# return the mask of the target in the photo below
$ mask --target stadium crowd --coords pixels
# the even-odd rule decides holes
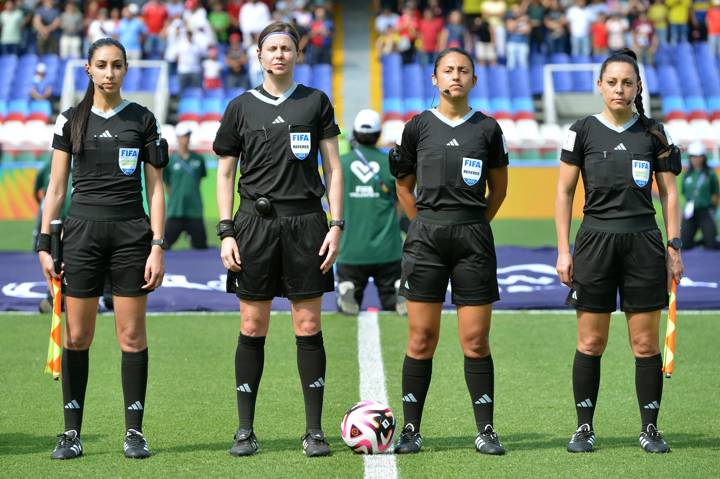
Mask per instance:
[[[300,46],[305,52],[303,59],[308,64],[330,63],[333,24],[330,13],[331,2],[319,0],[280,0],[276,1],[244,0],[145,0],[131,1],[115,0],[65,1],[43,0],[7,0],[1,3],[0,24],[0,55],[55,54],[63,58],[84,58],[89,45],[100,38],[109,37],[119,40],[126,48],[129,60],[146,59],[163,59],[169,62],[173,71],[178,73],[182,87],[202,85],[205,89],[226,88],[247,88],[260,83],[262,73],[256,54],[258,32],[272,20],[291,22],[301,34]]]
[[[526,67],[532,54],[568,53],[575,56],[605,55],[631,47],[643,63],[652,64],[655,50],[660,43],[708,42],[715,57],[720,55],[720,0],[521,0],[517,1],[489,0],[444,1],[432,0],[417,2],[411,0],[405,2],[383,1],[375,25],[378,35],[378,49],[383,53],[400,52],[405,63],[430,63],[445,47],[458,47],[473,52],[478,64],[493,64],[502,59],[510,69],[516,66]]]

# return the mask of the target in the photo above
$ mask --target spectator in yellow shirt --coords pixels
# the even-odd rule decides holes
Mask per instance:
[[[667,36],[667,30],[668,24],[667,20],[668,12],[668,7],[665,5],[664,0],[653,0],[651,5],[648,10],[647,14],[648,18],[653,24],[657,39],[658,37],[659,44],[666,44],[668,39]]]
[[[674,45],[679,43],[688,41],[689,29],[688,25],[691,3],[692,5],[692,0],[666,0],[666,4],[669,10],[668,13],[668,19],[670,34],[670,43]]]

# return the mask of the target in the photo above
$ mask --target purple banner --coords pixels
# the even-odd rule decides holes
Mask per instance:
[[[220,261],[218,250],[170,252],[166,254],[166,274],[163,286],[149,296],[149,310],[156,312],[199,311],[238,311],[238,302],[235,296],[225,293],[225,272]],[[498,279],[501,290],[501,301],[494,306],[499,309],[563,309],[568,289],[560,283],[555,272],[555,248],[539,248],[497,247],[498,263]],[[7,253],[0,253],[0,311],[37,311],[38,303],[45,295],[46,287],[35,255],[30,253]],[[678,290],[678,309],[720,309],[720,252],[697,249],[683,253],[685,275]],[[374,307],[379,309],[379,298],[371,282],[365,293],[363,308]],[[323,310],[335,311],[335,295],[331,293],[324,296]],[[273,310],[289,310],[289,302],[282,297],[273,301]],[[449,290],[446,299],[446,307],[451,307]]]

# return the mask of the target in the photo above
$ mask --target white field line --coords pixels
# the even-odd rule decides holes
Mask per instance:
[[[385,384],[385,378],[380,341],[378,314],[374,312],[361,312],[358,317],[358,354],[360,385],[360,399],[365,400],[374,400],[388,405],[387,391]],[[364,456],[364,479],[394,479],[398,477],[395,455],[390,452],[385,454]]]

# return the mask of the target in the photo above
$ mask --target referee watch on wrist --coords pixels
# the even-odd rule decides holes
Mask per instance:
[[[677,237],[674,237],[667,242],[667,246],[677,251],[679,251],[682,247],[683,246],[681,238]]]
[[[152,239],[151,242],[151,246],[160,246],[162,250],[165,246],[165,240],[162,238],[158,239]]]
[[[227,237],[235,237],[234,228],[234,224],[232,220],[221,220],[216,227],[217,236],[223,239]]]
[[[329,222],[329,226],[330,228],[334,226],[335,226],[339,227],[341,231],[343,231],[345,226],[345,220],[341,219],[339,220],[332,220]]]

